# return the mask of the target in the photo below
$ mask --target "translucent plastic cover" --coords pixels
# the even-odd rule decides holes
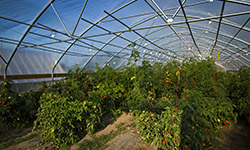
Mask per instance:
[[[108,64],[115,68],[126,65],[132,49],[131,43],[136,43],[135,48],[139,52],[141,57],[140,61],[147,59],[153,62],[160,62],[164,63],[170,59],[176,59],[181,60],[186,57],[197,57],[204,58],[213,56],[218,64],[229,70],[236,70],[243,66],[250,66],[250,42],[249,35],[250,27],[250,2],[246,0],[153,0],[54,0],[44,0],[40,1],[28,0],[0,0],[0,73],[3,79],[9,75],[44,74],[50,74],[65,73],[76,64],[78,64],[88,70],[94,71],[96,62],[102,67]]]

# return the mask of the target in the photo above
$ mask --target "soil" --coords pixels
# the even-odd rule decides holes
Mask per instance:
[[[29,128],[22,128],[8,129],[9,130],[4,129],[0,129],[0,143],[6,141],[18,138],[24,136],[32,131],[32,127],[27,127]]]
[[[143,142],[143,141],[140,140],[140,134],[134,129],[132,129],[125,132],[124,133],[117,136],[113,139],[111,140],[102,147],[103,150],[157,150],[157,147]]]
[[[131,123],[132,118],[133,120],[133,116],[124,112],[117,120],[109,125],[104,129],[96,133],[95,134],[96,137],[98,137],[102,135],[108,135],[112,133],[113,132],[117,131],[117,126],[120,125],[124,128],[125,127],[129,126]],[[84,138],[72,146],[71,145],[70,150],[77,150],[78,148],[78,144],[79,144],[84,140],[92,140],[92,136],[87,134]]]
[[[152,146],[141,141],[139,137],[139,133],[135,129],[131,127],[131,120],[134,118],[131,114],[123,113],[118,119],[110,124],[106,128],[94,134],[97,138],[102,135],[107,135],[113,132],[117,131],[117,125],[125,129],[123,132],[107,143],[101,148],[104,150],[156,150],[157,148],[156,146]],[[250,150],[250,125],[245,119],[239,118],[238,123],[231,126],[227,126],[222,129],[223,139],[220,138],[221,148],[217,150]],[[38,136],[32,139],[7,148],[5,150],[52,150],[53,148],[51,144],[42,145],[38,147],[39,142],[40,138]],[[1,134],[0,141],[4,139],[22,138],[26,134],[31,131],[31,128],[27,128],[22,131],[8,131],[10,134],[10,136],[4,137],[2,135],[7,133],[7,131],[0,130]],[[78,144],[85,140],[90,140],[93,138],[89,135],[86,135],[82,140],[70,147],[70,150],[78,150]]]
[[[222,131],[223,135],[223,139],[220,139],[221,147],[222,150],[250,150],[250,124],[243,118],[239,118],[237,124],[232,125],[231,127],[229,126],[223,128]]]
[[[5,150],[32,150],[36,148],[39,143],[40,139],[39,136],[36,137],[30,140],[25,141],[16,145],[7,147]]]
[[[140,136],[134,128],[131,128],[131,121],[133,118],[133,116],[124,112],[115,122],[107,126],[105,129],[100,131],[95,134],[96,137],[98,137],[102,135],[108,135],[112,133],[113,132],[117,131],[117,126],[121,126],[119,127],[122,128],[126,129],[124,132],[114,138],[104,145],[101,149],[106,150],[155,150],[158,148],[157,147],[147,144],[140,140],[139,136]],[[72,150],[76,150],[78,149],[78,145],[76,144],[79,144],[84,140],[90,140],[93,138],[89,135],[87,135],[80,141],[69,149]]]

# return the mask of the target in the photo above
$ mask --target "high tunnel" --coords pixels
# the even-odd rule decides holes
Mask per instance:
[[[164,63],[170,60],[177,60],[182,61],[184,58],[191,57],[202,59],[209,57],[215,58],[216,64],[222,67],[226,70],[237,70],[242,66],[250,66],[250,21],[250,2],[246,0],[131,0],[45,0],[41,1],[27,0],[0,0],[0,71],[1,79],[5,79],[11,76],[26,75],[34,78],[37,74],[44,75],[48,74],[53,77],[57,74],[67,73],[76,63],[88,70],[93,70],[96,63],[103,67],[108,64],[112,67],[117,68],[127,64],[132,52],[131,43],[135,43],[133,48],[137,50],[142,58],[139,59],[138,66],[144,60],[148,60],[153,63],[158,62]]]

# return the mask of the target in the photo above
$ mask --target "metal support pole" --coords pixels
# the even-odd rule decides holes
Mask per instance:
[[[248,62],[250,62],[250,60],[245,57],[241,55],[242,59],[243,58]],[[233,52],[234,51],[228,48],[226,48],[229,52]],[[226,42],[218,40],[218,42],[220,42],[224,44],[226,44]],[[248,66],[250,65],[244,62],[242,62],[244,65]],[[235,61],[237,58],[237,60],[241,60],[239,58],[235,57],[234,56]],[[218,47],[223,48],[223,46],[220,46],[218,43],[217,45]],[[230,54],[223,52],[223,54],[228,55]],[[208,37],[204,37],[204,39],[208,39]],[[211,44],[212,45],[214,42],[211,43]],[[223,64],[222,62],[221,64]],[[210,39],[211,39],[211,38],[210,37]]]
[[[158,45],[155,44],[151,41],[144,37],[140,34],[137,32],[133,30],[131,30],[131,28],[124,23],[119,20],[112,15],[107,12],[104,10],[104,12],[116,20],[124,26],[126,27],[137,35],[141,37],[145,40],[149,42],[153,45],[159,48],[159,49],[163,49],[163,48],[158,46]],[[173,52],[176,56],[177,54],[176,53],[172,51],[172,54]]]
[[[70,36],[66,33],[64,33],[53,28],[52,28],[40,23],[37,23],[38,25],[43,27],[47,29],[46,30],[58,33],[62,35],[67,36],[69,37]]]
[[[61,54],[65,51],[64,50],[56,48],[54,48],[46,46],[40,46],[43,48],[35,47],[33,48],[36,49],[49,52]],[[5,40],[9,40],[7,41],[2,41],[9,44],[11,44],[16,45],[19,41],[17,40],[6,38],[2,38]],[[29,46],[26,45],[24,44],[33,45],[33,43],[26,42],[22,42],[22,47],[19,47],[19,49],[25,48]],[[82,53],[69,52],[69,55],[74,56],[80,56],[81,54]],[[76,44],[77,46],[85,48],[91,48],[86,46],[85,46],[77,44]],[[32,32],[28,32],[31,34],[32,34]],[[37,34],[36,32],[35,36]]]
[[[203,36],[200,35],[200,37],[204,39],[208,39],[213,40],[212,38]],[[231,44],[228,45],[237,49],[240,49],[238,46]],[[220,42],[224,44],[228,44],[226,42],[222,40],[218,40],[218,42]],[[241,57],[245,59],[245,60],[249,62],[250,60],[249,60],[245,57],[241,55]],[[226,48],[228,51],[234,53],[234,51],[228,48]],[[223,48],[223,46],[222,46],[218,43],[217,42],[218,47]],[[211,45],[214,43],[213,41],[210,45],[210,46],[207,47],[213,46]],[[225,55],[229,55],[227,53],[223,52]],[[246,66],[250,66],[248,64],[244,63]],[[235,57],[233,58],[237,58],[237,59],[239,58]],[[205,43],[206,44],[209,42]],[[201,28],[200,30],[202,30]],[[214,33],[216,33],[215,31]]]
[[[136,15],[129,16],[118,18],[120,20],[134,18],[143,16],[150,15],[155,13],[155,11],[152,12],[144,13]],[[204,0],[206,1],[197,2],[185,5],[183,6],[186,7],[194,6],[206,3],[210,3],[210,0]],[[172,10],[179,9],[179,7],[171,7],[173,8],[164,9],[163,12]],[[102,21],[102,23],[106,22],[115,21],[114,19],[112,19],[108,20]],[[159,12],[158,10],[157,12]]]
[[[49,36],[43,35],[38,33],[30,32],[30,34],[36,35],[42,37],[55,40],[59,42],[60,42],[60,39],[53,37],[55,38],[53,38]],[[19,48],[21,48],[26,47],[24,48],[31,47],[35,47],[37,46],[32,43],[31,44],[31,45],[32,46],[24,46]],[[84,48],[90,48],[85,46],[84,45],[76,44],[75,44],[77,46]],[[72,43],[66,41],[65,43],[70,44]],[[63,50],[62,50],[63,52],[65,51]]]
[[[57,41],[58,42],[51,42],[40,44],[36,44],[36,46],[40,46],[45,45],[54,44],[62,42],[66,42],[74,40],[84,39],[107,35],[112,34],[124,32],[129,32],[132,30],[136,31],[148,29],[155,28],[163,27],[167,27],[170,25],[174,26],[177,25],[181,24],[185,24],[187,22],[180,21],[182,22],[176,22],[167,24],[157,25],[153,26],[136,28],[129,30],[124,30],[107,33],[94,35],[87,36],[83,37],[75,36],[69,39]],[[201,18],[190,20],[189,19],[188,23],[198,22],[201,21],[210,20],[214,22],[217,22],[217,20],[213,20],[213,19],[217,19],[221,17],[219,16],[215,16],[213,17]],[[237,16],[250,14],[250,11],[246,11],[246,12],[235,13],[222,16],[224,17],[222,18],[232,17]],[[29,24],[15,20],[0,16],[0,18],[11,21],[26,25],[31,25]],[[237,26],[237,25],[222,21],[223,24],[237,28],[239,28],[242,26]],[[53,29],[49,30],[47,29],[49,28],[43,28],[39,26],[32,25],[30,26],[34,27],[45,30],[51,31]],[[242,30],[250,32],[250,29],[244,27]],[[63,35],[67,35],[58,31],[54,31]],[[242,40],[235,38],[236,39],[241,41],[242,43]],[[192,29],[195,29],[195,27],[192,27]],[[54,28],[53,31],[55,30]],[[196,16],[195,18],[197,18]],[[221,33],[220,35],[222,35]]]
[[[107,32],[112,32],[104,28],[99,26],[100,25],[96,25],[97,27]],[[163,27],[163,28],[158,29],[148,34],[148,35],[159,31],[167,27]],[[81,19],[91,24],[94,24],[89,21],[85,19]],[[131,27],[132,28],[142,23],[137,23],[137,24]],[[122,37],[119,38],[123,38],[123,39],[128,41],[131,42],[133,41],[130,41],[126,39],[125,39]],[[138,40],[141,39],[140,37]],[[140,46],[142,45],[137,45]],[[149,50],[151,50],[150,48]],[[116,34],[115,33],[115,35],[116,35]],[[144,46],[144,48],[145,48],[145,47]]]
[[[125,59],[124,60],[121,64],[116,67],[116,68],[120,68],[121,66],[122,65],[130,58],[128,57]],[[163,37],[159,38],[153,41],[153,43],[158,41],[162,39],[162,38]],[[139,51],[143,48],[145,47],[141,47],[137,49],[139,50],[137,51]],[[169,57],[173,57],[171,56],[169,56],[169,55],[165,53],[163,54]],[[147,55],[148,55],[155,57],[153,55],[147,53]],[[181,56],[176,55],[179,57],[180,57],[181,60]],[[167,59],[163,59],[161,60],[165,60]],[[138,40],[141,39],[140,37]],[[146,34],[145,36],[147,36]],[[147,46],[148,46],[148,45],[147,44]]]
[[[55,13],[60,22],[68,35],[69,36],[71,36],[69,32],[61,18],[54,7],[52,3],[51,2],[51,6]]]
[[[2,59],[5,64],[7,63],[3,56],[0,54],[0,58]]]
[[[125,32],[134,31],[147,29],[152,28],[157,28],[165,26],[171,26],[176,25],[183,24],[187,23],[185,21],[181,21],[179,22],[173,22],[168,24],[164,24],[152,26],[144,27],[137,28],[130,30],[116,31],[119,32]],[[188,23],[192,23],[202,21],[214,19],[217,19],[221,17],[219,16],[212,16],[214,17],[209,17],[197,19],[189,20]],[[234,13],[226,15],[223,15],[223,18],[232,17],[237,16],[250,14],[250,11],[245,11],[247,12]],[[249,29],[245,28],[243,28],[243,30],[250,31]],[[236,26],[232,24],[231,26],[238,27]]]
[[[210,20],[209,22],[206,26],[201,32],[196,41],[196,42],[199,41],[200,38],[207,29],[210,23]],[[194,43],[190,48],[192,49],[194,45]]]
[[[184,39],[183,40],[180,36],[171,25],[171,24],[172,23],[168,22],[168,18],[162,10],[156,3],[154,0],[151,0],[153,3],[161,13],[160,15],[150,4],[149,4],[147,0],[143,0],[159,15],[162,19],[170,28],[176,35],[184,45],[188,48],[188,47],[185,42]]]
[[[31,32],[29,33],[32,34],[43,37],[50,39],[52,39],[60,42],[61,40],[56,38],[52,38],[48,36],[37,33]],[[38,45],[36,45],[32,43],[30,43],[30,46],[29,46],[26,45],[19,48],[27,48],[29,47],[30,49],[31,47],[33,48],[38,47]],[[95,42],[104,44],[105,42],[100,41],[91,39],[84,39],[86,40],[93,41]],[[46,46],[40,45],[39,46],[47,48],[54,49],[56,49],[64,52],[64,50],[59,49]],[[123,48],[121,46],[113,44],[108,44],[111,46],[119,48]],[[91,47],[87,47],[79,44],[74,44],[74,45],[85,48],[89,48]],[[69,42],[65,41],[65,43],[72,44]]]
[[[71,35],[73,36],[78,25],[81,17],[84,11],[87,4],[88,0],[85,0],[85,2],[79,16],[75,26],[73,30]]]
[[[235,37],[234,39],[237,41],[238,41],[247,45],[250,45],[250,43],[248,43],[248,42],[241,39],[239,39]],[[220,36],[223,36],[229,38],[233,38],[233,36],[227,34],[221,33],[220,32]],[[204,29],[197,27],[192,27],[192,29],[198,30],[202,31]],[[207,31],[210,33],[212,33],[216,35],[217,32],[209,30]],[[179,25],[178,27],[180,27]],[[185,26],[184,28],[186,28]]]
[[[154,24],[157,18],[155,15],[153,22],[152,21],[151,26]],[[147,36],[150,30],[151,29],[148,29],[144,36],[145,38]],[[144,39],[142,39],[140,45],[143,43]]]
[[[28,26],[30,26],[40,29],[47,30],[47,29],[33,24],[33,25],[25,22],[13,19],[2,16],[0,16],[0,18],[6,20],[17,23]]]
[[[94,25],[91,25],[91,26],[81,33],[79,37],[75,39],[74,40],[67,48],[64,53],[63,53],[55,64],[52,69],[52,75],[54,72],[55,68],[59,62],[60,62],[63,57],[67,52],[80,38],[81,37],[91,29],[97,24],[101,22],[103,20],[109,16],[107,15],[97,21]],[[111,12],[111,14],[115,13],[120,10],[135,2],[136,1],[138,0],[133,0],[129,2],[115,10]],[[53,75],[52,77],[52,82],[53,80]]]
[[[245,44],[250,45],[250,43],[247,42],[242,40],[238,39],[235,37],[234,39]],[[229,43],[229,47],[230,46],[235,48],[239,50],[240,52],[241,50],[241,48],[233,44],[231,44]],[[221,36],[224,36],[228,38],[234,38],[232,36],[220,33]],[[193,27],[193,29],[198,30],[204,30],[202,29],[197,27]],[[220,40],[219,41],[226,45],[227,44],[228,44],[228,43],[225,42],[226,41]],[[218,32],[211,31],[207,31],[215,34]],[[212,39],[210,37],[203,37],[204,38]],[[234,53],[234,51],[230,50],[229,49],[230,52]],[[247,59],[243,56],[241,56],[245,59]],[[221,47],[223,48],[222,45]],[[228,49],[227,47],[226,49]],[[248,59],[247,61],[249,61]],[[200,36],[202,37],[201,35]]]
[[[250,6],[250,3],[244,2],[243,1],[236,1],[236,0],[226,0],[227,2],[235,3],[235,4],[241,4],[242,5]],[[225,1],[225,0],[224,0]]]
[[[97,27],[109,33],[111,33],[109,34],[110,35],[110,34],[118,35],[118,37],[126,41],[130,42],[130,43],[134,41],[129,40],[121,36],[120,33],[117,34],[117,33],[113,33],[110,30],[108,30],[98,25],[96,25],[93,23],[87,20],[82,18],[82,20],[93,25],[95,25]],[[141,46],[141,45],[138,45],[138,46]],[[123,33],[123,32],[120,32]],[[118,34],[119,34],[119,35]]]
[[[104,67],[111,61],[113,61],[111,60],[115,57],[114,56],[110,58],[107,62],[108,63],[105,63],[103,67]],[[128,47],[128,45],[126,46],[117,52],[115,55],[117,55],[123,50],[127,47]],[[135,42],[140,39],[142,39],[141,43],[139,44],[141,45],[143,41],[143,39],[141,38],[139,38],[134,41]],[[147,36],[149,31],[151,30],[149,29],[144,36],[145,38]],[[155,21],[157,18],[156,16],[151,25],[153,25]],[[139,47],[138,50],[139,52]]]
[[[7,63],[3,56],[0,54],[0,58],[2,59],[5,64]],[[0,42],[2,42],[2,38],[0,36]]]
[[[115,39],[123,33],[121,33],[117,35],[112,38],[108,41],[102,46],[101,47],[101,48],[92,55],[87,61],[83,67],[84,69],[88,64],[99,52],[101,50],[107,45]]]
[[[185,7],[183,5],[185,4],[186,0],[182,0],[184,1],[181,3],[182,5],[178,7],[175,13],[173,14],[172,19],[174,19],[182,7]]]
[[[158,32],[158,30],[160,31],[161,30],[166,28],[167,27],[163,27],[163,28],[150,32],[148,35],[149,35],[155,32]],[[127,58],[117,67],[115,68],[118,68],[125,63],[125,61],[129,58]],[[153,43],[158,41],[164,38],[165,37],[160,37],[162,38],[159,38],[154,41],[153,42]],[[140,51],[140,49],[145,48],[147,47],[141,47],[137,49],[139,50],[137,51]],[[136,41],[142,39],[141,37],[135,40]],[[167,54],[163,53],[166,55],[169,55]],[[150,45],[149,43],[147,46]],[[146,34],[145,36],[147,36]],[[152,51],[154,51],[153,49]],[[148,53],[147,54],[148,56]],[[180,57],[180,56],[179,55],[179,57]]]
[[[220,30],[221,22],[223,18],[223,14],[225,6],[225,2],[227,1],[223,1],[221,12],[218,26],[216,37],[215,42],[211,51],[211,56],[215,48],[218,38]]]
[[[197,49],[200,55],[201,55],[201,53],[197,44],[192,33],[191,27],[190,26],[188,22],[187,23],[188,20],[183,6],[181,0],[179,0],[179,3],[181,7],[183,14],[185,18],[185,20],[189,30],[191,38],[192,38],[193,42]]]
[[[223,53],[224,50],[233,40],[239,33],[245,25],[249,22],[250,18],[250,17],[249,17],[242,26],[233,37],[232,39],[231,37],[231,39],[228,43],[224,48],[222,51]],[[225,60],[231,57],[232,56],[228,56],[228,58],[223,59]],[[237,54],[239,52],[238,50]]]
[[[117,35],[117,34],[110,31],[98,25],[94,25],[97,27],[111,34]],[[132,42],[134,41],[132,41],[127,39],[119,35],[118,37],[127,41],[131,43]],[[143,22],[140,22],[136,24],[129,28],[132,30],[132,28],[139,25],[145,21],[141,21]],[[82,20],[91,24],[93,25],[95,24],[87,20],[82,18]],[[138,46],[142,47],[144,46],[142,46],[138,44],[137,43]],[[173,53],[175,52],[169,51]],[[140,37],[143,38],[145,37]],[[152,49],[147,49],[150,50]],[[123,33],[122,31],[121,33]]]

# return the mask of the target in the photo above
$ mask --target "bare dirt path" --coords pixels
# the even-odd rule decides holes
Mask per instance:
[[[156,146],[152,146],[149,144],[147,144],[140,140],[140,136],[136,131],[135,129],[131,129],[115,137],[115,138],[111,140],[102,147],[103,150],[157,150],[157,148]]]
[[[116,131],[118,126],[125,129],[122,133],[118,135],[103,146],[101,149],[106,150],[155,150],[158,148],[155,146],[151,146],[150,144],[146,144],[140,140],[139,135],[135,129],[131,127],[131,120],[134,118],[131,114],[123,113],[118,119],[99,132],[95,133],[95,136],[98,137],[102,135],[108,135]],[[223,139],[220,140],[222,146],[219,150],[250,150],[250,125],[245,119],[239,119],[237,124],[232,125],[232,127],[227,126],[222,129],[223,135]],[[43,145],[38,147],[39,142],[40,138],[38,136],[32,139],[7,148],[5,150],[51,150],[54,148],[49,144]],[[80,147],[78,145],[84,140],[92,140],[92,137],[90,135],[86,135],[83,139],[69,148],[71,150],[76,150]],[[31,129],[26,129],[18,134],[13,134],[14,137],[20,136],[24,137],[28,135],[22,136],[27,133]]]
[[[232,126],[231,128],[227,126],[222,129],[223,134],[223,138],[220,142],[222,146],[221,150],[250,150],[250,124],[244,119],[240,118],[239,120],[238,118],[238,123],[233,125]]]
[[[133,116],[124,112],[115,122],[107,126],[105,129],[100,131],[95,134],[96,137],[98,137],[102,135],[108,135],[112,133],[113,132],[117,131],[117,126],[121,125],[121,128],[125,128],[125,131],[124,131],[119,135],[114,138],[104,145],[101,149],[106,150],[156,150],[157,148],[148,144],[143,143],[140,139],[138,134],[135,129],[131,128],[131,122],[133,118]],[[84,140],[90,140],[92,139],[90,135],[87,135],[80,141],[78,143],[79,144]],[[75,144],[69,149],[72,150],[77,150],[78,148],[77,144]]]

